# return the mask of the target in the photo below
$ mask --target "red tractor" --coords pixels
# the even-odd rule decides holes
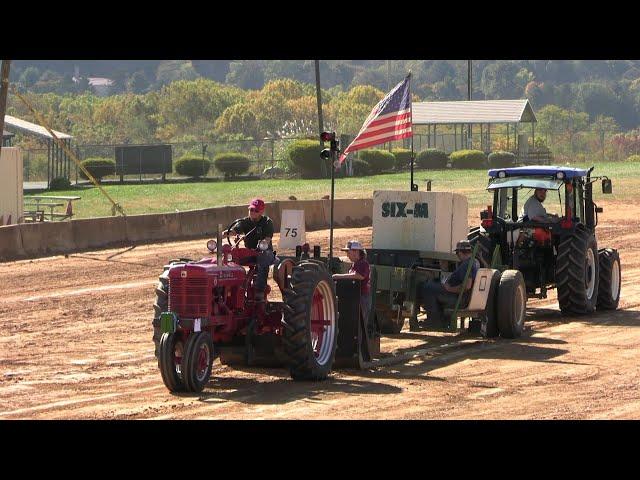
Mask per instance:
[[[223,246],[219,232],[216,240],[210,240],[206,246],[213,255],[198,261],[183,259],[172,261],[165,268],[156,289],[154,332],[158,362],[164,384],[172,392],[180,391],[201,392],[210,379],[214,359],[219,357],[222,364],[286,366],[294,380],[321,380],[326,378],[332,369],[338,338],[338,312],[335,285],[324,262],[312,258],[300,259],[283,258],[274,268],[274,277],[282,294],[283,302],[266,301],[270,286],[265,291],[265,301],[255,301],[253,288],[257,258],[268,246],[262,242],[257,249],[239,248],[239,243],[245,237],[236,237],[234,245],[229,237]]]

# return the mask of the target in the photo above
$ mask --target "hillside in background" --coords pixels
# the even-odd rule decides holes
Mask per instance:
[[[494,61],[476,60],[473,64],[473,99],[498,99],[529,98],[535,109],[551,104],[589,114],[593,118],[599,115],[611,116],[622,128],[634,128],[640,124],[640,60],[589,61],[525,60]],[[26,90],[38,93],[79,93],[92,89],[86,79],[90,77],[106,77],[114,82],[105,94],[110,95],[127,92],[144,93],[158,90],[176,80],[192,80],[202,77],[244,89],[259,90],[267,83],[276,79],[287,78],[311,84],[315,81],[313,60],[257,60],[241,61],[212,60],[176,61],[138,60],[95,60],[31,61],[19,60],[14,62],[11,74],[12,81],[20,83]],[[413,92],[420,100],[462,100],[467,98],[467,60],[332,60],[321,62],[321,78],[323,88],[344,91],[356,85],[370,85],[384,91],[396,83],[410,70],[413,74]],[[81,81],[72,80],[77,70]]]

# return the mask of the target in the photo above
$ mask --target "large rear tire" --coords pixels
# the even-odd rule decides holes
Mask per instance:
[[[182,337],[178,335],[169,333],[163,333],[160,339],[159,346],[159,355],[158,362],[163,382],[170,392],[178,392],[185,390],[185,385],[183,381],[184,351],[184,343]]]
[[[521,272],[517,270],[505,270],[500,277],[497,295],[497,320],[500,336],[507,338],[517,338],[521,336],[523,329],[526,310],[527,295],[526,288],[523,276]]]
[[[338,335],[338,314],[334,282],[330,273],[323,264],[313,262],[303,261],[293,267],[290,286],[284,293],[283,346],[291,376],[295,380],[325,380],[330,372],[334,361]]]
[[[621,270],[619,254],[615,249],[606,248],[598,251],[599,267],[599,280],[597,306],[597,310],[616,310],[618,306],[619,302],[621,287]]]
[[[490,268],[493,255],[494,246],[492,241],[485,235],[480,232],[480,227],[475,227],[470,230],[467,238],[473,248],[476,243],[478,243],[478,248],[476,256],[480,263],[482,268]]]
[[[582,314],[589,314],[595,310],[598,297],[599,267],[596,237],[582,226],[578,226],[574,233],[561,241],[558,246],[558,252],[556,260],[556,282],[559,306],[563,315]]]
[[[213,343],[209,333],[204,331],[190,334],[185,350],[185,358],[183,370],[183,378],[187,390],[193,392],[201,392],[209,381],[212,371],[212,365],[215,357]]]
[[[155,289],[156,299],[153,306],[154,308],[153,331],[153,340],[155,347],[155,355],[159,360],[159,353],[160,341],[162,334],[160,324],[160,317],[161,313],[168,311],[168,297],[169,281],[168,276],[163,273],[160,277]]]

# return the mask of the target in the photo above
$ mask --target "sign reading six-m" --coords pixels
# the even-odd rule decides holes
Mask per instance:
[[[407,202],[384,202],[382,205],[382,217],[407,217],[412,214],[414,218],[428,218],[428,203],[415,203],[412,209],[407,209]]]

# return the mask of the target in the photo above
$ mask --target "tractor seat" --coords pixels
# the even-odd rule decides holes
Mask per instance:
[[[463,308],[458,308],[457,317],[476,317],[482,315],[485,311],[490,291],[493,275],[498,274],[499,276],[499,271],[495,269],[485,268],[479,268],[476,274],[470,298],[468,304]],[[453,308],[446,308],[444,311],[445,315],[451,315],[453,312]]]

